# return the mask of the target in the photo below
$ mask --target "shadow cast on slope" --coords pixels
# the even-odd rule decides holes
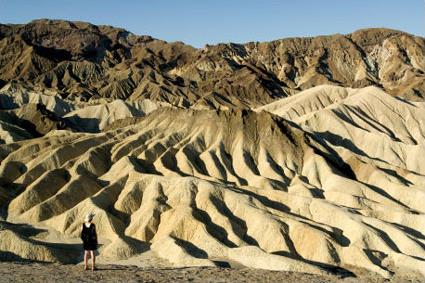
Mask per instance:
[[[81,132],[94,133],[98,133],[101,131],[100,130],[99,126],[100,122],[98,119],[92,118],[84,118],[78,116],[78,115],[74,115],[69,117],[64,118],[72,127]]]
[[[15,232],[26,237],[31,237],[39,235],[41,233],[49,231],[46,229],[37,228],[30,225],[29,224],[19,223],[18,224],[0,220],[0,230],[7,229]]]
[[[196,258],[206,259],[209,257],[208,256],[207,252],[199,248],[190,242],[176,237],[171,237],[175,240],[176,244],[183,248],[188,254]]]
[[[297,254],[288,253],[287,251],[279,251],[271,253],[273,254],[289,258],[300,261],[304,263],[312,265],[320,268],[325,271],[338,276],[342,278],[355,277],[357,277],[354,273],[342,267],[324,263],[314,261],[306,259]]]
[[[237,245],[228,239],[228,234],[226,230],[222,227],[213,222],[211,218],[206,211],[203,210],[198,208],[194,205],[192,205],[192,214],[195,219],[199,221],[205,225],[205,228],[210,235],[228,247],[233,248],[237,247]]]
[[[217,197],[213,196],[210,196],[210,199],[213,204],[216,208],[224,217],[228,218],[233,231],[237,236],[248,244],[251,245],[257,246],[259,245],[257,241],[253,238],[247,234],[248,228],[246,222],[240,218],[234,215],[230,209],[227,206],[224,201],[220,201]]]

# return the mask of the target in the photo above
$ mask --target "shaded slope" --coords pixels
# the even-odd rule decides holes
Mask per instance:
[[[113,124],[116,127],[120,127],[130,119],[136,119],[145,115],[160,107],[170,107],[165,103],[155,103],[147,99],[132,102],[120,100],[93,99],[89,102],[79,101],[74,101],[56,96],[49,93],[40,93],[32,91],[21,85],[12,83],[4,86],[0,91],[0,119],[2,126],[3,142],[8,143],[29,138],[42,136],[53,130],[57,129],[61,130],[65,129],[73,131],[88,132],[98,132]]]

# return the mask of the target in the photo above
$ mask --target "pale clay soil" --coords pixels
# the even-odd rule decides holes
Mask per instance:
[[[425,238],[424,234],[425,168],[419,156],[425,156],[425,133],[422,126],[425,109],[424,102],[403,102],[377,88],[348,89],[341,87],[319,86],[270,104],[255,111],[212,111],[161,107],[137,122],[121,125],[118,118],[116,126],[97,134],[55,130],[40,138],[0,145],[0,253],[0,258],[10,260],[26,259],[35,262],[81,262],[81,242],[79,238],[82,222],[87,213],[93,212],[100,242],[99,258],[110,260],[98,264],[120,266],[117,270],[104,270],[88,275],[81,273],[80,266],[24,265],[4,264],[4,281],[55,282],[90,280],[131,282],[139,280],[176,281],[283,282],[346,281],[382,282],[384,277],[396,282],[408,281],[391,276],[395,273],[413,276],[412,272],[425,273]],[[358,278],[325,277],[324,266],[333,269],[336,264],[356,274]],[[259,269],[292,270],[299,274],[264,271]],[[217,269],[216,261],[230,265],[233,269]],[[177,269],[176,266],[212,266],[208,268]],[[360,272],[355,268],[363,268],[381,276]],[[51,111],[61,105],[51,100]],[[302,272],[321,275],[313,277],[301,274]],[[139,256],[143,259],[142,264],[132,259]],[[104,108],[105,112],[98,117],[110,117]],[[117,262],[125,257],[126,263]]]

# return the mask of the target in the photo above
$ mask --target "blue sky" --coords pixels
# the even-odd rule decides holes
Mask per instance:
[[[232,42],[267,41],[286,37],[318,35],[340,33],[348,33],[361,28],[372,27],[385,27],[397,29],[425,37],[425,0],[268,0],[182,0],[178,1],[154,0],[127,1],[97,0],[0,0],[0,23],[25,23],[34,19],[43,18],[75,20],[87,21],[96,24],[104,24],[122,27],[138,35],[146,34],[168,41],[182,41],[197,47],[220,42]]]

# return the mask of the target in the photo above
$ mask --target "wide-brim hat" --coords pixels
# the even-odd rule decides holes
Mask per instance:
[[[93,217],[94,219],[95,214],[91,212],[87,214],[84,219],[85,222],[89,222],[92,221]]]

